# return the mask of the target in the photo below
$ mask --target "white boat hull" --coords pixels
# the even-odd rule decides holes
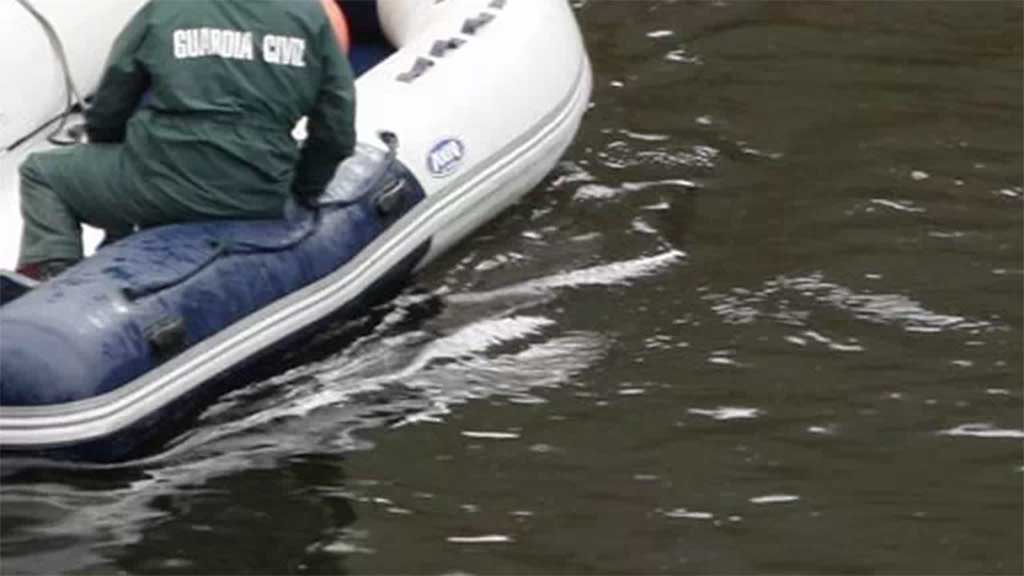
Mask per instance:
[[[399,136],[398,158],[421,185],[425,198],[349,262],[327,276],[238,321],[149,372],[103,396],[65,404],[24,409],[0,406],[0,444],[9,449],[41,449],[93,442],[128,429],[192,393],[217,376],[247,363],[264,351],[354,303],[379,280],[427,245],[430,249],[418,264],[425,265],[529,191],[550,171],[571,142],[590,100],[591,69],[572,11],[564,0],[457,0],[430,5],[414,0],[382,0],[380,6],[384,27],[400,50],[358,79],[357,132],[364,143],[381,146],[375,135],[386,130]],[[454,38],[461,46],[438,56],[434,46]],[[423,59],[433,63],[416,77],[409,75]],[[468,29],[484,13],[491,19],[473,31]]]

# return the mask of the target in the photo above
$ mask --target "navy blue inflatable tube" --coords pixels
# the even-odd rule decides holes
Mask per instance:
[[[0,405],[7,407],[50,406],[97,397],[121,387],[228,326],[275,301],[339,269],[424,197],[422,190],[406,169],[393,160],[388,169],[357,197],[331,200],[316,210],[296,208],[284,220],[210,222],[169,226],[143,231],[102,250],[65,273],[0,308]]]

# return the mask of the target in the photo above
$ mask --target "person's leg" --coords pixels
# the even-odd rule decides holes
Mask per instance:
[[[23,227],[18,265],[20,269],[54,260],[72,261],[82,258],[81,232],[79,223],[67,205],[63,202],[51,183],[52,163],[42,154],[34,154],[29,156],[20,168],[20,199]]]
[[[21,166],[21,207],[24,225],[19,262],[20,268],[48,261],[77,261],[83,256],[80,224],[85,223],[121,234],[133,229],[140,209],[125,178],[121,145],[81,145],[67,148],[32,154]]]

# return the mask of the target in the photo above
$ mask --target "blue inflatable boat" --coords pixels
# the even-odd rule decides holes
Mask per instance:
[[[290,206],[284,220],[187,223],[145,230],[102,249],[56,278],[27,290],[4,281],[0,309],[0,449],[103,460],[127,458],[166,436],[241,372],[271,353],[300,344],[322,323],[358,315],[440,254],[534,187],[552,168],[573,139],[590,97],[590,66],[571,10],[564,0],[462,0],[439,3],[378,0],[373,13],[388,44],[356,45],[352,57],[361,74],[357,82],[359,146],[355,155],[342,163],[315,207]],[[14,170],[19,151],[5,159],[4,169]],[[29,138],[26,149],[45,144]]]

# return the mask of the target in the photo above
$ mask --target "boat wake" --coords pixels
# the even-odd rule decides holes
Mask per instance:
[[[5,547],[70,538],[129,544],[139,539],[143,529],[166,514],[158,502],[240,471],[277,469],[282,460],[317,455],[339,455],[372,448],[369,431],[445,420],[459,405],[482,399],[518,404],[547,403],[543,391],[577,385],[579,375],[605,358],[610,345],[607,336],[588,331],[563,331],[547,304],[566,290],[629,285],[679,262],[685,255],[676,251],[552,275],[485,292],[445,293],[406,293],[379,310],[377,324],[330,354],[231,392],[201,414],[195,424],[161,453],[130,462],[104,465],[5,459],[3,473],[5,486],[0,498],[7,511],[25,510],[28,517],[47,516],[44,534],[27,524],[5,538]],[[61,571],[61,558],[53,558],[55,571]],[[88,557],[89,542],[82,541],[83,556]]]
[[[655,274],[685,258],[681,251],[671,252],[556,274],[484,292],[407,294],[394,301],[374,330],[328,357],[305,364],[225,396],[201,416],[198,425],[159,458],[211,450],[217,453],[245,451],[295,452],[352,450],[370,446],[354,434],[358,430],[442,420],[455,406],[477,399],[500,397],[511,403],[537,403],[545,400],[534,391],[564,386],[606,354],[606,337],[592,332],[561,332],[557,320],[536,311],[565,290],[599,286],[623,285]]]

